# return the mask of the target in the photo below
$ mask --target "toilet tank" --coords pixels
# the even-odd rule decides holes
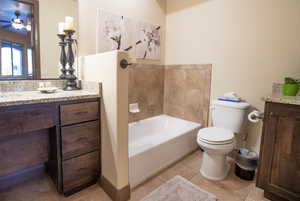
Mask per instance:
[[[224,101],[214,100],[211,108],[212,110],[212,114],[213,126],[223,128],[229,129],[235,133],[239,133],[243,125],[247,111],[250,106],[250,104],[243,102],[235,103],[237,102],[230,102]]]

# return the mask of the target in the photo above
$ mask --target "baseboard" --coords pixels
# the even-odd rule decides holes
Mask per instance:
[[[101,176],[100,184],[103,189],[109,196],[113,201],[128,201],[130,198],[130,186],[129,184],[121,189],[117,189],[114,185],[103,176]]]
[[[273,192],[264,191],[264,197],[273,201],[288,201],[288,200],[281,197],[272,193]]]

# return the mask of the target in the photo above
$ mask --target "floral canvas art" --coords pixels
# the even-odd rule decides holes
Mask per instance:
[[[160,60],[160,26],[147,23],[143,22],[137,22],[126,17],[113,14],[99,9],[98,12],[97,40],[97,52],[100,53],[108,51],[117,50],[128,51],[130,58],[153,59]]]
[[[98,17],[99,21],[98,22],[97,45],[97,52],[100,53],[113,50],[119,50],[128,51],[130,56],[133,57],[135,56],[135,46],[134,46],[136,38],[135,33],[136,26],[132,20],[123,16],[120,16],[109,13],[99,9]]]
[[[138,43],[136,47],[136,56],[137,58],[148,59],[152,59],[159,60],[160,58],[160,26],[157,25],[157,26],[150,24],[142,22],[140,22],[138,26]]]

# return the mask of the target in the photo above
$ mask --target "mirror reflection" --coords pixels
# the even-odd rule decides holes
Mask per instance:
[[[75,28],[77,24],[77,1],[75,0],[18,0],[1,0],[0,13],[0,80],[17,79],[29,79],[58,78],[60,74],[59,58],[60,52],[59,45],[58,47],[59,40],[57,36],[58,30],[58,24],[65,21],[65,16],[72,16],[75,20]]]

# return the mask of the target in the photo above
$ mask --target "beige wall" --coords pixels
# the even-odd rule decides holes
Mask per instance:
[[[271,93],[271,87],[273,82],[281,82],[285,76],[300,77],[300,1],[296,0],[206,0],[167,0],[166,64],[207,63],[213,63],[212,90],[212,97],[215,98],[229,91],[235,91],[251,104],[261,110],[264,110],[264,103],[260,97]],[[261,133],[261,124],[249,125],[249,131],[248,147],[259,150],[259,141]]]
[[[40,24],[40,42],[41,64],[41,74],[42,78],[58,78],[59,74],[59,63],[60,49],[58,45],[58,40],[57,36],[58,28],[58,22],[64,22],[66,16],[71,16],[75,18],[75,21],[77,21],[77,15],[78,11],[77,4],[77,0],[39,0],[39,9],[40,16],[39,14]]]
[[[123,15],[132,19],[161,25],[162,27],[161,34],[162,38],[161,61],[147,61],[141,60],[141,62],[146,63],[155,63],[159,64],[164,62],[164,56],[165,48],[164,50],[165,38],[165,0],[78,0],[79,6],[79,20],[80,28],[79,26],[80,55],[82,56],[96,53],[96,40],[97,8],[103,9],[106,11],[114,13],[114,14]]]

